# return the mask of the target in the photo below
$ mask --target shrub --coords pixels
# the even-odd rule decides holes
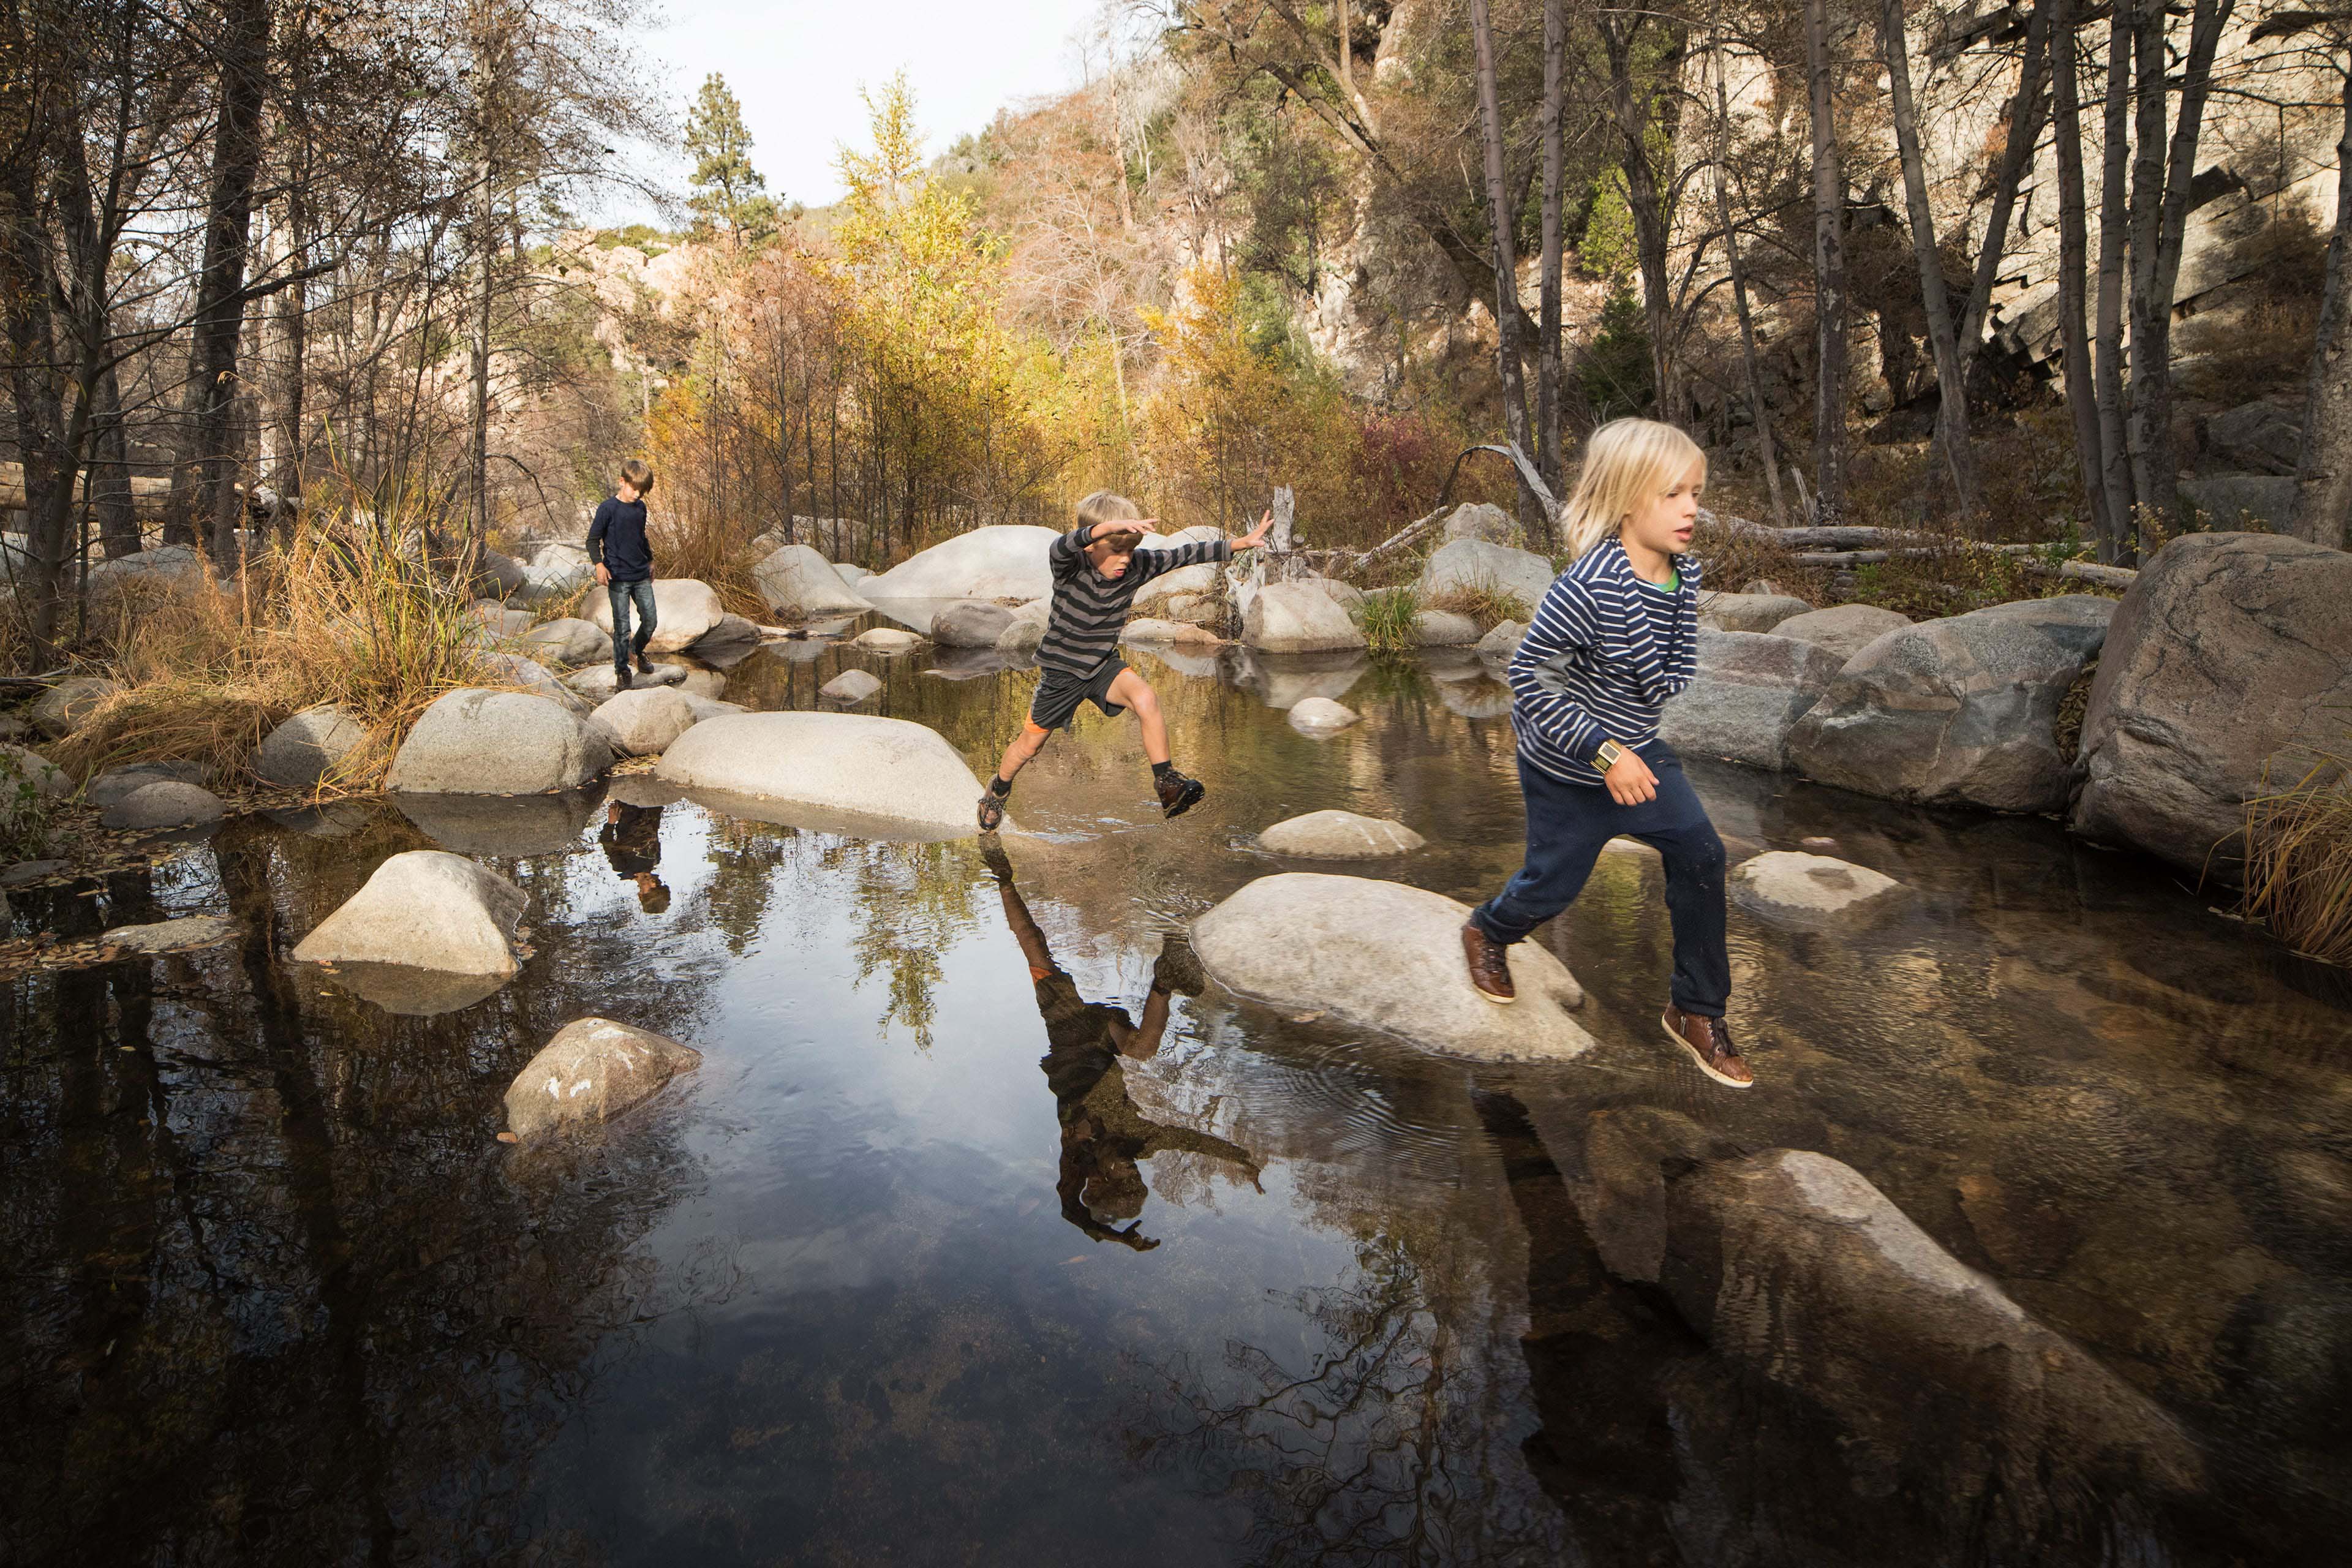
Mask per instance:
[[[0,750],[0,858],[23,859],[38,858],[47,848],[54,803],[11,753]]]

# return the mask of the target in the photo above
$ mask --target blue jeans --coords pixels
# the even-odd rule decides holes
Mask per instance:
[[[1605,843],[1622,834],[1658,849],[1664,863],[1665,897],[1673,931],[1675,965],[1670,994],[1675,1006],[1688,1014],[1722,1017],[1731,987],[1726,931],[1726,851],[1674,753],[1663,742],[1654,741],[1637,749],[1658,778],[1655,798],[1640,805],[1620,805],[1603,787],[1566,784],[1518,759],[1527,820],[1526,862],[1503,891],[1475,910],[1472,919],[1497,943],[1515,943],[1568,907],[1580,892]]]
[[[614,658],[616,668],[627,669],[632,653],[642,653],[657,626],[654,585],[650,579],[626,583],[615,580],[607,585],[611,614]],[[638,625],[633,640],[630,634],[630,606],[634,603]]]

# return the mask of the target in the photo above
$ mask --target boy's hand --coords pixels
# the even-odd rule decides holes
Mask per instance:
[[[1631,749],[1626,749],[1617,762],[1603,773],[1604,784],[1613,800],[1621,805],[1634,805],[1653,800],[1656,795],[1656,776],[1644,761]]]
[[[1262,516],[1257,525],[1250,531],[1233,542],[1233,548],[1240,551],[1262,546],[1270,529],[1274,517],[1272,510],[1268,509]]]
[[[595,578],[600,585],[609,585],[612,580],[608,566],[600,563],[595,568]]]
[[[1160,520],[1155,517],[1129,520],[1110,520],[1094,524],[1088,541],[1122,531],[1151,532]]]

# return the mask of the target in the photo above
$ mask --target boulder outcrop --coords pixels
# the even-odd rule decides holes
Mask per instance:
[[[698,723],[667,752],[655,772],[659,780],[712,796],[711,804],[736,815],[812,826],[838,826],[876,837],[935,839],[970,836],[977,831],[974,808],[982,785],[963,758],[935,731],[908,721],[866,715],[806,711],[751,713]]]
[[[575,787],[601,774],[613,761],[607,740],[580,715],[551,698],[522,692],[464,689],[445,694],[426,709],[397,750],[385,785],[394,792],[501,795],[536,794]]]
[[[250,766],[261,781],[282,789],[310,789],[337,772],[367,745],[369,734],[356,718],[339,704],[326,703],[299,711],[278,725],[256,750]]]
[[[1789,763],[1813,779],[1855,792],[1920,804],[1973,805],[2015,812],[2056,812],[2068,801],[2070,764],[2054,738],[2058,708],[2089,660],[2097,657],[2116,606],[2113,600],[2081,595],[2007,604],[1895,630],[1874,641],[1850,660],[1789,736]]]
[[[226,806],[219,797],[197,784],[173,780],[156,780],[131,791],[101,812],[101,825],[111,829],[158,831],[216,822],[226,816]]]
[[[930,623],[931,639],[940,647],[957,648],[993,648],[1013,622],[1013,612],[1004,606],[987,602],[972,601],[948,605],[937,611]]]
[[[1761,633],[1774,631],[1780,623],[1814,609],[1808,602],[1791,596],[1706,592],[1700,597],[1696,611],[1700,626],[1717,630]]]
[[[1367,640],[1346,610],[1314,580],[1307,579],[1263,584],[1251,597],[1244,616],[1243,643],[1270,653],[1334,651],[1364,648]]]
[[[1414,586],[1417,598],[1427,604],[1456,591],[1498,592],[1517,598],[1526,614],[1532,617],[1558,574],[1549,558],[1477,537],[1455,537],[1432,553]]]
[[[74,794],[74,783],[62,770],[33,750],[0,742],[0,800],[13,800],[21,780],[30,782],[38,795],[48,799],[64,799]]]
[[[997,525],[971,530],[919,552],[891,570],[862,580],[856,590],[865,599],[1033,599],[1049,595],[1053,588],[1047,552],[1058,534],[1052,529],[1022,525]]]
[[[1496,1006],[1472,988],[1464,967],[1458,933],[1470,910],[1452,898],[1391,882],[1318,873],[1282,873],[1253,880],[1192,923],[1191,943],[1210,975],[1229,989],[1283,1008],[1325,1012],[1347,1025],[1384,1032],[1433,1051],[1484,1061],[1572,1059],[1589,1049],[1592,1041],[1567,1013],[1584,994],[1567,967],[1537,942],[1512,946],[1509,963],[1519,997],[1511,1007]]]
[[[2232,874],[2246,800],[2301,779],[2322,752],[2342,752],[2352,689],[2352,554],[2273,534],[2189,535],[2168,543],[2143,570],[2116,611],[2090,693],[2082,730],[2072,826],[2087,837],[2140,847],[2186,869]]]
[[[512,942],[528,899],[513,883],[459,856],[432,849],[395,854],[379,866],[362,888],[298,944],[293,956],[299,962],[387,963],[463,974],[509,976],[520,968]]]
[[[591,621],[569,616],[541,623],[522,634],[520,640],[535,657],[551,658],[565,665],[585,665],[612,658],[611,633]]]
[[[1697,634],[1696,673],[1691,685],[1664,704],[1659,733],[1680,754],[1724,759],[1757,768],[1779,770],[1788,766],[1790,733],[1798,721],[1830,688],[1843,662],[1834,654],[1812,643],[1773,634],[1722,632],[1702,628]]]
[[[1771,635],[1810,642],[1837,656],[1841,661],[1851,658],[1882,634],[1913,625],[1911,618],[1893,610],[1864,604],[1848,604],[1794,615],[1772,626]]]
[[[845,583],[820,553],[805,545],[789,543],[773,551],[753,569],[753,577],[764,600],[780,618],[792,621],[809,621],[862,613],[872,608],[872,604]]]
[[[654,583],[656,628],[646,647],[649,653],[683,651],[718,625],[725,613],[717,593],[702,581],[688,579],[656,579]],[[600,591],[588,595],[587,605],[592,621],[610,637],[613,623],[609,595]],[[632,626],[636,625],[632,609]]]
[[[883,682],[869,671],[860,668],[845,669],[819,688],[820,696],[845,706],[853,706],[866,700],[882,689]]]
[[[662,752],[698,721],[686,696],[673,687],[653,687],[619,692],[594,709],[590,722],[602,726],[615,750],[625,755],[639,756]]]

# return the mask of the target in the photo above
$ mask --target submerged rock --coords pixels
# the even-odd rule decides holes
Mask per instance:
[[[850,668],[843,671],[819,688],[820,695],[845,706],[853,706],[866,700],[883,689],[883,682],[870,672],[861,668]]]
[[[1769,851],[1741,862],[1728,876],[1728,890],[1735,902],[1776,923],[1804,928],[1822,927],[1874,916],[1885,910],[1902,884],[1874,870],[1828,857],[1799,851]]]
[[[1778,770],[1789,765],[1789,738],[1797,722],[1826,693],[1843,662],[1835,654],[1812,643],[1775,634],[1701,631],[1697,632],[1696,673],[1691,686],[1664,703],[1659,733],[1678,754],[1720,758],[1757,768]]]
[[[1365,816],[1343,810],[1327,809],[1290,818],[1265,828],[1259,835],[1259,845],[1273,852],[1287,856],[1328,859],[1380,858],[1406,854],[1423,846],[1423,837],[1398,822]]]
[[[835,712],[760,712],[712,720],[695,726],[665,753],[655,773],[662,781],[720,797],[713,803],[733,814],[814,826],[834,823],[866,826],[878,837],[937,838],[967,837],[978,832],[973,811],[982,785],[961,756],[938,731],[905,721]]]
[[[684,694],[669,687],[653,687],[617,693],[595,709],[591,721],[604,726],[618,752],[639,757],[663,752],[698,721]]]
[[[580,715],[552,699],[525,692],[462,689],[439,698],[425,710],[398,749],[385,784],[392,792],[505,795],[537,794],[575,787],[601,774],[613,761],[608,740]]]
[[[1507,1007],[1486,1001],[1467,979],[1459,934],[1469,908],[1442,895],[1386,881],[1317,873],[1285,873],[1255,879],[1192,924],[1192,945],[1211,976],[1230,989],[1286,1010],[1324,1012],[1348,1025],[1381,1031],[1442,1053],[1486,1061],[1573,1059],[1591,1047],[1591,1040],[1566,1012],[1582,1003],[1582,990],[1560,961],[1534,942],[1514,944],[1509,961],[1519,999]]]
[[[397,964],[462,974],[509,976],[520,967],[511,944],[528,899],[519,888],[489,870],[458,856],[434,850],[415,850],[394,855],[379,866],[364,886],[310,933],[293,951],[296,961],[316,963],[360,962]]]
[[[753,578],[764,600],[779,618],[803,622],[870,611],[873,604],[852,588],[820,553],[803,544],[787,544],[774,550],[753,568]]]
[[[656,628],[647,646],[648,652],[677,652],[687,648],[718,625],[725,614],[718,595],[706,584],[697,579],[657,579],[654,581]],[[588,606],[593,622],[609,637],[613,625],[609,594],[600,591],[588,595]],[[636,624],[634,605],[630,613],[633,634]]]
[[[994,525],[969,531],[918,553],[890,571],[862,580],[856,590],[866,599],[1034,599],[1049,595],[1053,589],[1048,551],[1059,533],[1051,529],[1022,525]]]
[[[2057,811],[2067,803],[2070,767],[2054,737],[2058,708],[2089,660],[2097,657],[2116,604],[2093,595],[2069,596],[2011,603],[1888,632],[1853,656],[1788,737],[1789,763],[1811,778],[1864,794],[1919,804],[1974,805],[2015,812]]]
[[[368,744],[368,732],[356,718],[339,704],[324,703],[297,712],[276,727],[255,752],[250,766],[261,781],[280,788],[308,790],[332,775]]]
[[[1265,584],[1252,595],[1244,614],[1242,641],[1248,646],[1272,654],[1361,649],[1367,645],[1363,635],[1347,611],[1313,579]]]
[[[2091,689],[2082,731],[2072,826],[2089,838],[2139,847],[2187,870],[2237,876],[2237,844],[2249,798],[2298,781],[2323,752],[2342,752],[2352,690],[2352,553],[2271,534],[2188,535],[2167,545],[2143,570],[2118,606]]]
[[[597,1016],[577,1020],[562,1027],[516,1077],[504,1097],[509,1126],[520,1141],[528,1141],[569,1125],[610,1120],[659,1090],[672,1077],[699,1066],[700,1053],[665,1037]]]
[[[1335,700],[1318,696],[1309,696],[1296,701],[1288,710],[1288,720],[1292,726],[1304,733],[1318,737],[1335,733],[1360,721],[1360,714]]]
[[[226,806],[219,797],[199,785],[174,780],[152,780],[121,796],[101,813],[101,825],[110,829],[163,830],[219,821],[226,814]]]

